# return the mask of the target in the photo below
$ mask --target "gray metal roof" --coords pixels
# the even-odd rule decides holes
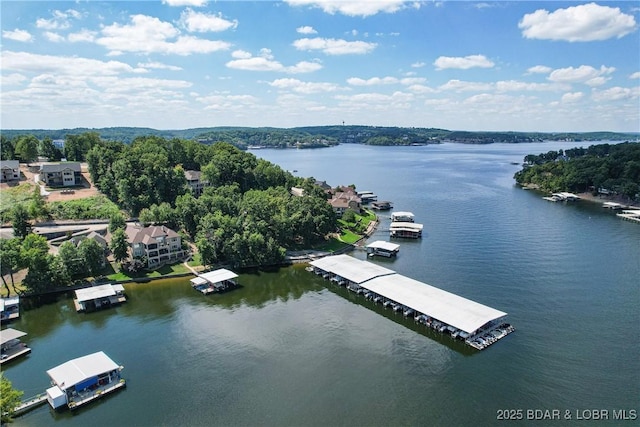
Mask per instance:
[[[467,333],[472,333],[490,321],[498,319],[507,315],[506,313],[457,295],[407,277],[373,263],[357,259],[347,255],[339,255],[322,258],[314,261],[310,264],[325,271],[338,275],[382,296],[446,323]]]
[[[377,277],[360,285],[387,298],[418,311],[468,333],[472,333],[488,322],[506,316],[506,313],[446,291],[401,275],[397,274],[388,276]]]
[[[375,277],[392,274],[396,272],[379,265],[362,261],[348,255],[342,255],[326,257],[313,261],[310,264],[325,271],[330,272],[357,284],[360,284]]]
[[[217,270],[201,274],[198,276],[211,283],[216,283],[221,282],[226,280],[230,280],[239,277],[236,273],[226,269],[219,269]]]
[[[385,250],[390,251],[394,251],[398,249],[399,249],[400,245],[398,244],[393,243],[385,241],[380,240],[371,243],[366,246],[368,248],[376,248]]]
[[[0,332],[0,344],[4,344],[14,339],[16,339],[24,336],[27,335],[26,333],[12,328],[8,328],[1,331]]]
[[[68,361],[47,371],[47,373],[55,384],[63,390],[73,386],[87,379],[92,378],[100,374],[115,370],[120,367],[103,352],[101,351],[91,354]]]
[[[116,290],[113,285],[109,284],[104,284],[106,285],[95,286],[87,288],[81,289],[76,290],[75,292],[78,302],[88,301],[115,295],[116,294]]]

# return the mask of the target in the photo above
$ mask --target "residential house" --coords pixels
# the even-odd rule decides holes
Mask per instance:
[[[209,180],[202,179],[202,175],[201,171],[192,170],[183,171],[186,179],[188,187],[191,189],[193,195],[196,197],[200,196],[204,190],[204,188],[210,186]]]
[[[19,161],[17,160],[4,160],[0,162],[0,170],[1,168],[0,182],[16,181],[20,180],[20,176]]]
[[[353,210],[358,214],[361,210],[361,199],[353,192],[348,191],[344,192],[336,192],[329,201],[334,211],[339,218],[349,209]]]
[[[180,235],[173,230],[164,226],[152,226],[144,227],[137,225],[128,224],[126,230],[127,239],[130,246],[130,256],[133,258],[147,258],[147,268],[156,268],[165,263],[174,261],[185,255],[183,249]]]
[[[59,163],[43,163],[40,167],[40,179],[47,185],[52,187],[71,186],[76,186],[82,184],[81,166],[79,162],[61,162]]]

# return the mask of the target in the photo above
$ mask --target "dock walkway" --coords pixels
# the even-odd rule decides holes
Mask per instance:
[[[23,401],[14,410],[14,415],[20,415],[39,406],[47,401],[47,397],[46,393],[41,393],[37,395]]]

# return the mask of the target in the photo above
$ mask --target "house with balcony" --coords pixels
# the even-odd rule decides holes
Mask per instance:
[[[353,192],[347,191],[345,192],[336,192],[328,202],[332,207],[337,216],[341,217],[349,208],[357,213],[361,213],[361,200],[359,196]]]
[[[192,170],[188,170],[184,172],[184,174],[187,181],[187,185],[190,190],[195,197],[199,197],[202,193],[206,187],[210,186],[210,182],[207,180],[202,178],[202,174],[201,171]]]
[[[182,248],[181,236],[173,230],[163,225],[157,225],[145,227],[137,225],[128,224],[125,231],[130,248],[130,254],[131,258],[146,258],[147,262],[147,268],[152,269],[157,268],[166,263],[174,262],[183,257],[186,253]]]
[[[81,166],[79,162],[60,162],[58,163],[42,163],[40,167],[40,178],[47,186],[54,187],[60,187],[77,186],[82,184]]]
[[[1,175],[0,173],[0,182],[20,181],[20,177],[19,160],[4,160],[0,162]]]

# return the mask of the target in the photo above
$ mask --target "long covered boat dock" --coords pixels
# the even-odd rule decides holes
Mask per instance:
[[[310,262],[315,273],[345,286],[349,289],[363,295],[367,298],[391,308],[395,311],[402,311],[405,316],[412,316],[417,321],[437,331],[451,335],[455,339],[459,339],[474,348],[482,350],[515,330],[512,326],[505,322],[506,313],[402,275],[398,274],[394,271],[369,262],[360,260],[347,255],[335,255]]]

